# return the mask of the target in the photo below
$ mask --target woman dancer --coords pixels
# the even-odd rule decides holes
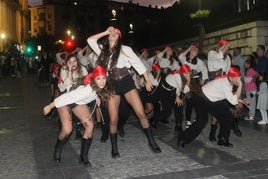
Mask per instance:
[[[87,105],[89,103],[99,98],[101,100],[96,103],[107,102],[113,94],[113,91],[110,84],[106,80],[106,76],[107,72],[103,67],[97,66],[92,72],[85,77],[84,81],[84,85],[79,86],[74,90],[63,94],[57,98],[50,104],[44,107],[43,112],[44,115],[48,114],[54,107],[58,108],[60,119],[62,123],[62,127],[57,139],[54,152],[54,160],[58,163],[60,162],[62,149],[72,131],[72,112],[80,120],[83,125],[85,129],[82,140],[79,162],[84,164],[86,166],[90,166],[91,164],[88,159],[88,152],[92,142],[93,130],[94,126],[94,122],[91,117],[91,114]]]
[[[233,105],[237,104],[240,97],[242,88],[241,75],[239,70],[235,68],[231,67],[227,74],[222,76],[218,77],[205,85],[193,95],[194,106],[199,117],[191,126],[184,131],[178,134],[178,139],[177,143],[178,147],[184,147],[184,144],[188,144],[194,140],[202,131],[206,125],[208,120],[208,113],[210,113],[218,119],[220,126],[220,131],[218,137],[218,145],[223,146],[230,147],[234,146],[229,142],[230,131],[232,123],[232,114],[228,107],[228,103],[226,103],[225,99]],[[233,85],[238,86],[235,93],[232,92],[233,88]],[[247,103],[248,99],[243,102]]]
[[[93,50],[99,57],[98,64],[106,68],[109,74],[112,83],[115,89],[116,95],[110,98],[108,103],[108,107],[110,118],[110,138],[112,146],[111,156],[114,158],[120,157],[118,150],[117,143],[117,129],[118,115],[120,100],[120,95],[124,95],[127,101],[131,106],[134,110],[140,121],[142,128],[145,133],[148,140],[148,143],[154,153],[161,153],[161,150],[155,141],[147,118],[145,114],[143,106],[138,92],[135,86],[134,82],[128,68],[132,67],[141,75],[144,77],[146,85],[146,90],[151,91],[152,86],[151,82],[149,78],[145,67],[138,57],[129,46],[122,45],[121,41],[122,35],[120,30],[116,28],[112,27],[108,27],[105,31],[94,35],[88,38],[87,41],[90,46]],[[103,37],[101,46],[97,41]]]

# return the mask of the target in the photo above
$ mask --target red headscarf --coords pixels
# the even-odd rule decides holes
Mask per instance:
[[[160,65],[157,63],[153,63],[152,66],[152,71],[160,70]]]
[[[107,74],[107,72],[105,68],[101,66],[96,66],[91,73],[90,73],[85,77],[83,81],[85,85],[90,84],[91,84],[93,78],[100,76],[106,76]]]
[[[231,67],[228,72],[227,75],[229,77],[240,77],[241,75],[241,73],[239,69],[232,67]]]
[[[179,70],[172,71],[171,74],[179,74],[188,73],[192,70],[190,68],[187,64],[183,64],[180,68]]]
[[[228,77],[240,77],[241,75],[241,74],[240,70],[234,67],[231,67],[227,73],[226,75],[217,76],[215,79],[218,79]]]
[[[221,39],[220,41],[219,39],[218,45],[221,46],[226,45],[224,44],[230,43],[225,39]]]

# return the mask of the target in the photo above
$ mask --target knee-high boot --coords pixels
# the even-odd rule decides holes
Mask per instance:
[[[152,132],[151,128],[150,127],[148,128],[144,128],[143,130],[148,140],[148,144],[154,153],[160,153],[162,152],[160,148],[156,142],[155,142]]]
[[[216,141],[217,140],[216,137],[217,124],[211,124],[211,129],[209,135],[209,140],[212,141]]]
[[[106,124],[101,124],[101,128],[102,134],[100,141],[103,143],[105,143],[109,137],[109,124],[105,123]]]
[[[239,118],[234,118],[233,121],[233,130],[234,134],[240,137],[242,136],[242,132],[240,130],[238,126],[239,122]]]
[[[92,138],[87,138],[89,139],[82,138],[81,150],[80,151],[79,162],[80,164],[84,164],[84,166],[91,166],[91,164],[88,159],[88,154],[90,147],[92,143]]]
[[[112,158],[119,158],[120,156],[119,151],[118,153],[117,138],[117,133],[113,134],[110,133],[111,147],[112,147],[111,154]]]
[[[64,138],[63,140],[61,140],[57,138],[57,141],[55,145],[54,152],[54,160],[58,163],[59,163],[61,159],[61,155],[62,149],[64,145],[68,139],[68,137]]]

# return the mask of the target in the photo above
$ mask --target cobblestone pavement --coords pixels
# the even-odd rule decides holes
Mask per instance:
[[[80,141],[76,140],[73,135],[64,147],[62,154],[62,162],[57,166],[52,158],[53,150],[58,131],[57,120],[48,118],[41,115],[42,107],[48,103],[50,98],[49,87],[40,87],[37,82],[37,77],[28,75],[20,79],[9,77],[0,80],[0,179],[45,179],[94,178],[102,179],[111,178],[137,178],[141,179],[146,178],[159,179],[165,178],[169,179],[176,178],[204,178],[217,179],[240,178],[268,178],[268,143],[267,136],[268,130],[267,125],[263,126],[257,125],[255,121],[240,121],[240,128],[243,133],[243,137],[238,137],[231,133],[230,141],[234,144],[234,148],[220,147],[214,142],[208,141],[209,124],[195,141],[181,149],[176,148],[176,133],[174,130],[174,117],[171,115],[169,124],[160,124],[157,130],[154,130],[156,140],[163,151],[159,154],[154,154],[148,146],[146,138],[141,130],[138,119],[131,115],[125,127],[125,138],[119,137],[118,144],[121,157],[118,159],[112,159],[110,155],[111,149],[110,141],[103,143],[99,142],[101,133],[99,128],[95,128],[93,143],[89,152],[89,156],[92,166],[87,168],[78,164],[78,157],[80,150]],[[257,116],[258,121],[261,116]]]

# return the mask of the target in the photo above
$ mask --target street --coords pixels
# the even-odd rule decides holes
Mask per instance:
[[[73,135],[64,147],[62,153],[62,158],[61,163],[57,165],[53,159],[53,152],[58,132],[57,121],[42,115],[42,107],[49,103],[50,97],[50,91],[49,87],[40,87],[38,83],[36,75],[25,75],[21,78],[7,77],[0,79],[0,163],[0,179],[43,179],[96,178],[100,179],[115,178],[150,178],[154,179],[203,178],[268,178],[268,144],[267,140],[268,129],[267,125],[259,125],[254,121],[240,121],[240,128],[243,133],[242,137],[238,137],[231,132],[230,141],[235,146],[231,148],[218,146],[216,142],[209,142],[208,137],[210,126],[209,122],[199,137],[192,143],[182,148],[178,149],[176,145],[176,133],[174,129],[174,117],[171,116],[169,124],[160,124],[157,130],[154,130],[157,142],[162,150],[161,154],[154,154],[147,145],[147,140],[140,127],[138,119],[134,116],[130,116],[125,127],[125,138],[119,137],[118,144],[120,155],[120,159],[115,159],[111,158],[111,145],[109,140],[105,143],[100,142],[101,131],[98,127],[94,131],[93,143],[89,152],[89,159],[92,164],[91,168],[79,165],[78,158],[80,151],[80,141],[76,140]],[[260,114],[257,112],[257,120],[260,120]]]

